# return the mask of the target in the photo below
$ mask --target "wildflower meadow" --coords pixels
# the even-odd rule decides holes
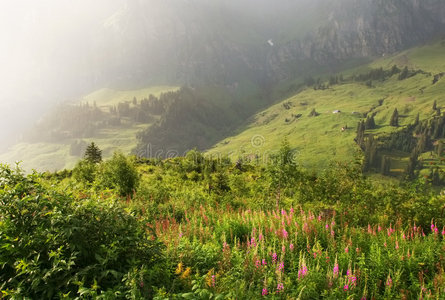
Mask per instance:
[[[18,167],[0,166],[0,298],[11,299],[258,299],[445,299],[445,219],[443,214],[445,198],[426,181],[411,181],[389,184],[367,177],[362,173],[360,161],[335,165],[321,173],[310,173],[288,158],[285,144],[272,162],[265,164],[245,159],[234,162],[226,159],[210,159],[193,150],[186,157],[166,160],[137,159],[117,156],[109,161],[88,167],[89,173],[84,176],[78,170],[74,177],[70,171],[26,175]],[[123,188],[115,185],[124,183],[129,174],[133,174],[132,186]]]

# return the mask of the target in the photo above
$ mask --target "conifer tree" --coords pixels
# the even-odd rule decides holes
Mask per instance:
[[[102,160],[102,151],[96,146],[94,142],[92,142],[86,149],[84,156],[85,160],[92,163],[100,163]]]
[[[392,116],[391,117],[390,122],[390,126],[398,127],[399,125],[398,121],[399,115],[396,107],[395,109]]]

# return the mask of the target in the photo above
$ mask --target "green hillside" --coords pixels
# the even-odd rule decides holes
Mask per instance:
[[[352,159],[358,148],[354,140],[358,123],[366,113],[375,113],[376,129],[366,131],[378,135],[395,131],[401,129],[389,126],[389,121],[395,108],[400,112],[400,126],[413,123],[418,112],[421,119],[430,118],[434,113],[431,106],[436,99],[438,107],[444,106],[445,80],[443,79],[433,84],[434,75],[445,71],[445,43],[441,42],[409,50],[393,56],[381,58],[370,64],[342,73],[344,80],[330,86],[328,80],[324,83],[328,88],[315,90],[312,86],[293,96],[257,114],[246,122],[244,127],[236,134],[219,142],[208,153],[214,155],[228,155],[234,159],[247,155],[258,155],[263,159],[271,154],[272,149],[277,149],[278,145],[286,138],[294,149],[299,163],[307,167],[321,168],[326,166],[331,160],[347,161]],[[364,81],[352,80],[353,74],[357,78],[359,74],[364,74],[381,67],[386,71],[390,70],[394,64],[401,68],[408,67],[410,71],[417,70],[419,74],[403,80],[399,80],[399,74],[380,80]],[[314,108],[319,116],[308,116]],[[337,109],[341,113],[332,113]],[[342,131],[342,127],[347,127],[346,131]],[[383,100],[381,107],[378,100]]]
[[[162,93],[179,90],[177,86],[155,86],[153,87],[149,87],[136,90],[117,90],[108,88],[104,88],[96,91],[84,97],[83,97],[82,101],[86,101],[90,103],[96,102],[97,105],[101,107],[106,107],[112,105],[118,105],[118,103],[131,100],[135,97],[139,99],[152,95],[159,97]]]
[[[110,113],[110,109],[118,107],[120,103],[128,103],[131,110],[136,106],[132,102],[135,96],[139,101],[152,95],[157,98],[163,93],[174,91],[179,88],[171,86],[157,86],[134,90],[124,90],[102,89],[85,96],[76,103],[69,103],[58,108],[43,119],[43,124],[38,124],[38,127],[28,134],[24,141],[10,148],[6,153],[0,154],[0,161],[12,164],[18,161],[22,161],[21,166],[28,171],[35,169],[41,171],[47,170],[52,171],[67,168],[72,168],[79,159],[86,145],[93,140],[103,151],[104,157],[110,157],[114,151],[118,150],[128,154],[136,147],[137,143],[136,137],[137,133],[147,128],[156,120],[156,116],[150,118],[149,122],[137,122],[128,116],[119,116],[119,124],[109,124],[111,119],[117,119],[114,115]],[[83,136],[73,136],[74,128],[87,121],[81,119],[70,122],[66,119],[78,105],[85,107],[87,102],[91,110],[97,106],[99,110],[95,112],[99,117],[94,123],[101,123],[92,131],[87,133],[81,132]],[[72,146],[77,143],[82,144],[77,151],[73,151]],[[56,137],[48,136],[47,132],[51,132],[58,131]],[[81,112],[75,111],[85,115],[90,113]]]

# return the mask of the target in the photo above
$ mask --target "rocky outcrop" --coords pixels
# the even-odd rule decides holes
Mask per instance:
[[[112,80],[135,83],[142,80],[147,83],[174,82],[181,84],[190,84],[207,81],[229,85],[246,78],[260,84],[296,76],[317,68],[334,69],[346,61],[353,59],[372,57],[394,52],[426,41],[445,32],[445,2],[441,0],[362,0],[262,1],[240,0],[230,4],[225,1],[215,0],[211,2],[202,0],[174,1],[157,0],[143,1],[133,0],[122,10],[108,19],[99,33],[94,49],[99,57],[92,61],[98,62],[97,68],[99,75]]]
[[[438,0],[342,0],[332,5],[327,23],[310,32],[303,38],[294,40],[284,45],[280,45],[278,49],[269,55],[268,61],[271,67],[271,76],[285,77],[281,70],[286,69],[290,62],[297,62],[305,59],[315,65],[336,66],[350,59],[373,57],[393,53],[415,45],[421,44],[445,33],[445,2]]]

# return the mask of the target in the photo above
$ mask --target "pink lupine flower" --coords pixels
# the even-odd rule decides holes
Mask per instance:
[[[278,267],[277,270],[281,272],[282,271],[284,270],[284,262],[281,262]]]
[[[345,284],[344,287],[344,291],[348,291],[349,289],[349,285]]]
[[[308,270],[306,265],[304,263],[299,270],[298,273],[298,279],[301,279],[307,275]]]
[[[351,271],[352,270],[348,269],[346,275],[349,276],[351,275]]]
[[[319,222],[320,222],[322,218],[320,214],[317,219],[318,221]]]
[[[331,230],[331,235],[332,237],[336,235],[335,234],[334,230]]]
[[[256,269],[258,269],[260,267],[261,263],[259,260],[256,260],[255,265]]]
[[[384,243],[384,246],[386,249],[387,245],[386,240]]]
[[[179,238],[182,238],[183,237],[183,233],[181,231],[179,234]]]
[[[326,224],[325,227],[327,231],[329,228],[329,224]]]
[[[256,247],[255,237],[252,237],[250,242],[250,246],[252,247]]]
[[[214,287],[215,287],[216,283],[216,279],[215,275],[212,275],[211,278],[211,286]]]
[[[277,292],[281,292],[284,288],[284,285],[282,283],[278,283],[277,288]]]
[[[294,210],[293,206],[290,210],[290,211],[293,215],[294,212]]]
[[[356,249],[356,253],[358,254],[360,250],[357,246]]]
[[[399,245],[397,240],[395,243],[395,249],[399,249]]]
[[[389,275],[386,282],[386,284],[388,287],[392,287],[392,283],[393,283],[391,278]]]
[[[260,233],[258,238],[260,242],[263,238],[263,235]]]
[[[333,273],[334,277],[337,277],[339,273],[339,267],[338,263],[335,263],[333,270]]]
[[[283,244],[282,248],[282,252],[285,253],[286,249],[286,248]]]
[[[378,231],[379,233],[382,229],[380,225],[378,225]]]
[[[267,263],[265,259],[262,259],[262,265],[265,266],[267,265]]]
[[[292,242],[289,246],[290,250],[293,251],[294,247],[294,246]]]
[[[348,246],[344,249],[345,253],[349,253],[349,250]]]
[[[262,291],[262,296],[267,296],[268,294],[268,290],[265,288],[263,288]]]
[[[283,215],[287,214],[286,213],[286,212],[283,208],[281,211],[282,216]]]
[[[443,237],[444,236],[445,238],[445,227],[444,226],[441,233]]]
[[[272,255],[273,263],[276,263],[278,256],[277,258],[277,253],[273,253]]]
[[[282,232],[283,233],[283,237],[286,238],[288,237],[288,233],[284,228]]]
[[[229,246],[225,241],[223,244],[223,251],[224,253],[227,249],[228,251]]]

